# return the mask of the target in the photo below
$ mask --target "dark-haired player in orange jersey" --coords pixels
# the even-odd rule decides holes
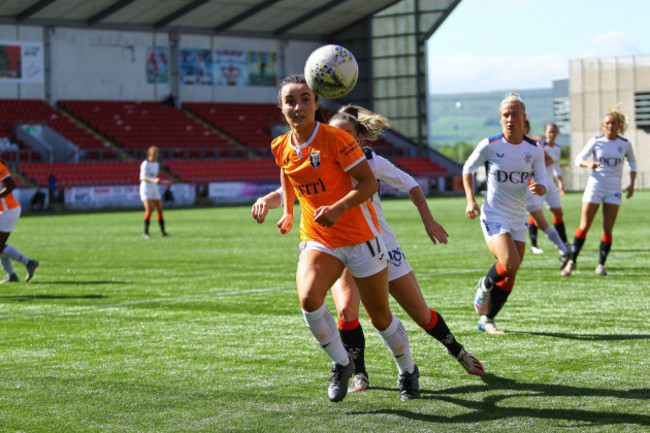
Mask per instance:
[[[279,86],[278,102],[291,131],[273,141],[271,148],[281,172],[281,181],[285,199],[284,213],[277,225],[284,234],[291,229],[294,201],[297,194],[301,209],[300,232],[300,255],[296,275],[298,293],[305,321],[313,335],[334,364],[327,397],[334,402],[341,401],[348,392],[348,382],[354,371],[354,364],[348,355],[338,334],[336,322],[324,303],[326,294],[347,266],[354,277],[360,296],[372,323],[395,359],[399,372],[400,399],[405,400],[419,398],[419,372],[411,357],[406,331],[400,320],[391,313],[388,300],[387,250],[380,235],[376,215],[369,199],[378,189],[377,181],[358,143],[346,131],[315,121],[319,98],[307,85],[303,75],[294,75],[284,79]]]

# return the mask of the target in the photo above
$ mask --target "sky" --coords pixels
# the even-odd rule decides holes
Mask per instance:
[[[650,56],[650,0],[463,0],[427,42],[427,51],[429,78],[429,92],[435,94],[519,90],[552,87],[552,80],[569,78],[569,60],[629,56]]]

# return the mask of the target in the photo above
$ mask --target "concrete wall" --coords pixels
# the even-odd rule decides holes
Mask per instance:
[[[643,57],[626,57],[580,60],[571,60],[570,65],[569,89],[571,109],[571,155],[572,161],[590,138],[602,134],[601,121],[608,109],[616,107],[626,115],[628,122],[627,129],[623,136],[632,142],[636,156],[638,173],[636,187],[640,189],[650,188],[650,134],[644,130],[637,127],[635,120],[635,90],[650,90],[650,56]],[[583,190],[589,175],[589,170],[579,168],[572,164],[569,173],[570,179],[569,188],[576,190]],[[623,180],[623,188],[629,184],[626,164]]]
[[[148,48],[154,46],[170,46],[170,36],[166,33],[82,29],[74,28],[56,27],[50,33],[51,62],[50,66],[51,90],[52,101],[63,99],[138,100],[162,100],[170,94],[170,84],[148,84],[145,72]],[[237,38],[208,35],[180,34],[179,48],[227,49],[249,51],[268,51],[277,53],[278,78],[293,73],[302,72],[305,59],[320,43],[308,41],[284,41],[279,39]],[[180,84],[179,94],[181,101],[248,102],[275,102],[277,91],[275,87],[251,86],[184,85]],[[35,26],[0,25],[0,41],[22,41],[45,42],[44,28]],[[46,99],[45,84],[0,83],[0,98]]]

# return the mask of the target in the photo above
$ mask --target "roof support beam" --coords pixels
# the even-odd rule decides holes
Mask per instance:
[[[26,19],[52,3],[57,0],[41,0],[17,14],[15,18],[18,23]]]
[[[303,15],[281,27],[272,32],[273,36],[278,36],[283,34],[291,28],[306,21],[308,21],[326,11],[344,2],[346,0],[331,0],[331,1],[318,8],[315,9]]]
[[[177,19],[195,9],[204,4],[210,0],[194,0],[194,1],[168,15],[155,23],[154,24],[154,28],[158,29]]]
[[[133,2],[136,0],[120,0],[106,8],[87,20],[87,25],[93,25],[101,21],[105,18],[109,16]]]
[[[454,0],[447,8],[438,18],[434,24],[420,39],[421,43],[427,41],[437,30],[447,18],[461,1],[462,0]]]
[[[244,20],[256,14],[278,2],[279,0],[267,0],[252,7],[238,15],[218,26],[215,30],[217,33],[221,33],[231,27],[235,24]]]

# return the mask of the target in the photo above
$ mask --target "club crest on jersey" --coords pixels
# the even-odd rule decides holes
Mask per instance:
[[[320,156],[320,152],[318,151],[312,151],[310,154],[310,163],[313,168],[317,169],[319,168],[321,163]]]
[[[524,161],[528,164],[532,161],[532,157],[533,157],[532,153],[528,152],[527,151],[524,155]]]

